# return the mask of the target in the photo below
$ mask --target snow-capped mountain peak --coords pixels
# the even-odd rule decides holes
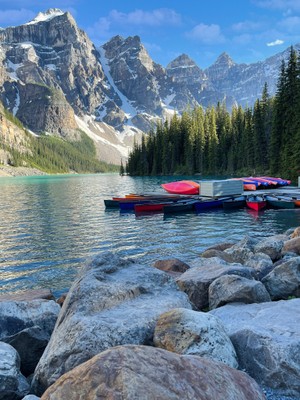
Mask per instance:
[[[40,22],[44,22],[52,19],[53,18],[64,14],[65,13],[61,10],[57,8],[51,8],[44,12],[39,12],[37,16],[31,21],[24,25],[30,25],[35,24]]]

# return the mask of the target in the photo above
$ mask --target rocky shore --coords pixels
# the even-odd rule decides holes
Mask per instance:
[[[270,400],[300,400],[300,227],[282,234],[263,239],[244,237],[237,243],[221,243],[204,251],[198,258],[187,264],[177,259],[162,260],[150,266],[137,263],[129,259],[123,259],[111,253],[104,253],[87,262],[82,268],[61,306],[48,290],[0,298],[0,400],[117,399],[141,399]]]
[[[46,173],[40,170],[35,168],[23,167],[14,167],[7,165],[0,165],[0,178],[3,177],[9,177],[26,176],[43,175],[47,175]]]

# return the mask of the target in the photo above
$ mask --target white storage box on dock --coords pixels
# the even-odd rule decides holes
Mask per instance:
[[[300,187],[300,177],[298,177],[298,187]]]
[[[205,196],[211,197],[215,197],[235,195],[240,195],[244,192],[243,186],[243,182],[239,180],[214,180],[212,181],[201,181],[200,186],[200,195]]]

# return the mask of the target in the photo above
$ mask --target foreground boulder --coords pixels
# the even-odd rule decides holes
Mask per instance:
[[[111,253],[106,253],[97,257],[83,268],[71,288],[64,303],[51,339],[36,369],[33,381],[33,390],[35,394],[40,394],[66,372],[91,358],[95,355],[113,346],[128,344],[145,344],[152,343],[155,324],[160,314],[176,307],[191,308],[187,295],[179,290],[173,278],[163,272],[151,267],[137,264],[130,260],[122,259]]]
[[[160,349],[146,346],[118,346],[102,353],[64,375],[44,393],[41,400],[59,400],[63,399],[74,400],[84,399],[89,400],[111,399],[134,400],[151,400],[155,399],[164,400],[186,400],[190,399],[205,400],[263,400],[265,397],[257,383],[244,373],[233,369],[223,364],[204,358],[193,356],[183,356]]]
[[[197,355],[213,359],[217,361],[222,362],[234,368],[238,367],[236,354],[233,346],[220,320],[212,315],[208,313],[199,312],[181,308],[177,308],[163,314],[160,317],[155,328],[154,339],[155,346],[180,354]]]
[[[191,263],[191,268],[180,276],[176,281],[181,290],[188,294],[190,300],[198,310],[202,310],[208,307],[209,303],[208,292],[209,286],[214,280],[223,275],[228,275],[233,274],[245,277],[251,279],[256,272],[251,268],[245,267],[240,264],[234,263],[234,265],[216,257],[206,259],[204,258],[196,260]]]
[[[10,344],[17,350],[21,358],[21,371],[26,376],[30,375],[34,370],[49,340],[55,325],[60,309],[59,305],[55,301],[41,300],[34,300],[30,301],[0,301],[0,340]]]
[[[0,400],[15,400],[22,399],[25,395],[29,393],[30,387],[25,377],[21,374],[20,369],[20,360],[19,356],[17,352],[13,347],[6,343],[0,341]]]
[[[283,301],[244,305],[238,304],[230,304],[209,312],[221,319],[234,346],[237,354],[240,368],[244,370],[259,383],[276,390],[283,395],[299,398],[300,388],[300,332],[299,328],[300,314],[300,299]]]

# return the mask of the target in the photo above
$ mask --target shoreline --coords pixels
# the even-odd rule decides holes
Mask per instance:
[[[5,177],[3,178],[12,177],[29,176],[40,175],[48,175],[48,174],[36,168],[24,167],[16,167],[5,165],[1,165],[0,168],[0,178]]]

